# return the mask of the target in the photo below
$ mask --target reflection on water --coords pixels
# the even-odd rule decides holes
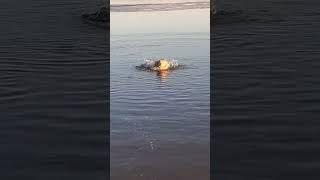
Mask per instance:
[[[209,9],[195,9],[188,10],[161,12],[123,12],[111,13],[111,105],[111,180],[143,180],[162,179],[171,180],[182,179],[186,180],[203,179],[209,179],[209,98],[210,94],[209,85]],[[168,59],[178,59],[178,63],[190,68],[180,68],[168,71],[142,71],[137,68],[143,59],[159,59],[156,57],[168,57]]]
[[[169,71],[158,71],[157,74],[158,77],[162,80],[166,79],[169,74]]]

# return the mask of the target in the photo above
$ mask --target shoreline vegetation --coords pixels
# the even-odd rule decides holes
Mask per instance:
[[[107,3],[105,3],[105,5],[99,9],[99,10],[94,13],[86,13],[82,15],[82,17],[83,21],[89,24],[90,24],[94,25],[98,27],[107,28],[109,25],[110,20],[109,11],[110,5]],[[216,14],[216,11],[215,0],[212,1],[214,2],[211,2],[211,9],[213,17],[213,19]]]

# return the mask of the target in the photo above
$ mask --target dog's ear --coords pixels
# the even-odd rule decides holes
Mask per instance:
[[[156,67],[160,66],[160,61],[158,59],[156,62],[155,60],[155,65]]]

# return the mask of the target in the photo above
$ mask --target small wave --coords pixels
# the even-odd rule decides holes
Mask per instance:
[[[95,25],[99,27],[103,27],[104,28],[108,27],[108,26],[110,19],[108,9],[107,7],[102,7],[101,9],[94,13],[87,13],[82,15],[82,20],[83,18],[84,22]]]
[[[146,59],[143,64],[142,64],[138,66],[135,67],[139,70],[150,71],[159,71],[159,69],[156,65],[156,62],[160,60],[160,59],[164,59],[165,58],[160,58],[158,59]],[[173,70],[178,68],[182,66],[182,65],[179,64],[177,60],[171,59],[166,59],[166,62],[167,60],[169,66],[168,70]]]

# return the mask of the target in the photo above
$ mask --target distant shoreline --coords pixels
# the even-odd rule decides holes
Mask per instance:
[[[110,10],[112,12],[128,12],[147,11],[173,11],[178,10],[197,9],[205,9],[210,8],[210,2],[204,1],[200,2],[187,2],[167,3],[155,3],[149,4],[151,3],[137,4],[115,4],[111,5]]]
[[[210,4],[211,6],[211,11],[213,11],[213,14],[216,14],[215,5],[215,1],[212,3],[205,1],[201,1],[203,2],[195,2],[173,3],[168,3],[146,4],[115,4],[111,5],[107,4],[103,7],[100,8],[97,12],[93,13],[87,13],[82,15],[82,18],[86,23],[105,28],[109,26],[110,19],[109,12],[126,12],[147,11],[170,11],[177,10],[198,9],[205,9],[210,8]]]

